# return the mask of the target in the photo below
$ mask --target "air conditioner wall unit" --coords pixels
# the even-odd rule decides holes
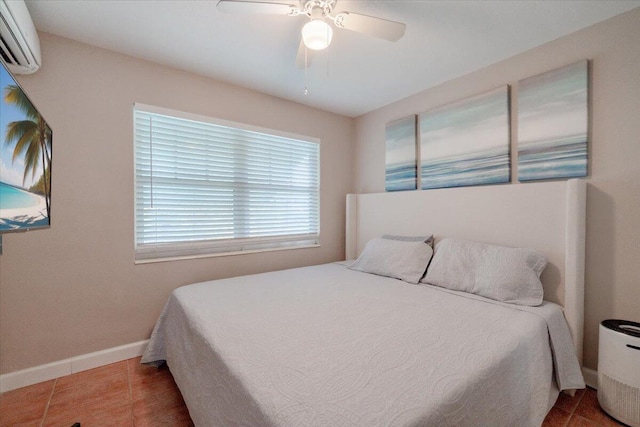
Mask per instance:
[[[41,64],[40,42],[34,25],[25,3],[24,0],[0,0],[0,56],[2,60],[8,67],[10,71],[16,74],[31,74],[38,70]]]

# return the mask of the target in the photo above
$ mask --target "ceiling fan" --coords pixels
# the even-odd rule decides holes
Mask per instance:
[[[337,0],[306,0],[302,8],[291,4],[270,2],[235,0],[220,0],[216,6],[221,12],[236,13],[285,15],[294,17],[304,16],[310,19],[301,30],[302,39],[300,43],[296,60],[296,65],[302,68],[308,65],[306,48],[313,50],[323,50],[331,43],[333,32],[330,22],[337,28],[350,30],[394,42],[400,39],[405,34],[406,24],[375,17],[345,11],[332,14]]]

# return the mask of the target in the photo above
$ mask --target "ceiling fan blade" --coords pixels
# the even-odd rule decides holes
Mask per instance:
[[[267,14],[282,15],[292,14],[296,8],[294,5],[284,3],[266,2],[231,0],[220,0],[217,4],[218,10],[227,13]]]
[[[342,28],[394,42],[398,40],[404,35],[406,27],[404,23],[397,22],[355,13],[345,12],[339,12],[335,18],[335,23],[336,27]]]
[[[306,47],[301,39],[299,46],[296,57],[296,67],[300,69],[308,68],[311,64],[312,56],[312,49],[306,49]],[[306,54],[306,62],[305,59],[305,52]]]

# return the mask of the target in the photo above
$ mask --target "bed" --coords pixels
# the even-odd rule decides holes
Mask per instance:
[[[142,363],[168,363],[196,426],[316,426],[384,426],[501,425],[539,426],[561,391],[584,387],[579,362],[582,352],[582,323],[586,184],[580,180],[560,182],[347,196],[346,258],[354,260],[365,250],[367,242],[383,234],[420,235],[435,233],[436,241],[447,236],[507,246],[533,248],[544,254],[549,264],[541,277],[546,302],[536,307],[509,304],[481,296],[425,284],[411,284],[396,279],[350,270],[344,262],[207,282],[178,288],[172,293],[156,325]]]

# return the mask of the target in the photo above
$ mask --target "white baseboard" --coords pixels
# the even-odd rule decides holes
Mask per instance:
[[[586,385],[592,388],[597,389],[598,387],[598,376],[597,371],[589,368],[583,367],[582,366],[582,371],[583,375]]]
[[[114,363],[142,355],[148,343],[148,340],[138,342],[115,347],[62,360],[6,374],[0,375],[0,393],[79,372]]]

